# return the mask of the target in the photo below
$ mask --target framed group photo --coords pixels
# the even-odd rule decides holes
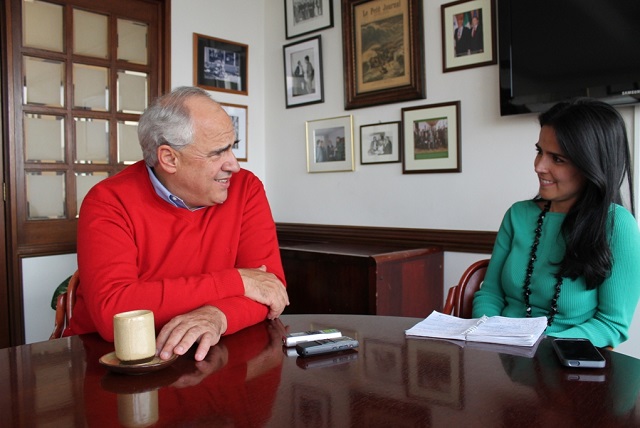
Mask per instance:
[[[403,174],[420,173],[461,172],[461,144],[460,101],[446,103],[402,108],[403,159]]]
[[[496,27],[495,12],[493,0],[462,0],[451,3],[441,5],[443,56],[443,72],[447,72],[493,64],[497,64],[496,47]]]
[[[248,107],[243,105],[220,103],[220,104],[230,117],[234,127],[236,135],[236,139],[232,147],[232,151],[238,161],[248,161]]]
[[[340,117],[316,120],[306,122],[307,168],[308,172],[321,172],[354,171],[353,143],[353,120],[351,115]]]
[[[209,90],[248,95],[248,45],[242,44],[194,33],[193,38],[193,61],[194,85]]]
[[[333,0],[284,0],[285,6],[286,38],[289,39],[307,34],[334,26],[333,15]]]
[[[285,78],[285,87],[286,107],[288,108],[324,102],[322,54],[321,37],[317,36],[302,41],[289,44],[283,47]]]
[[[422,0],[342,0],[343,31],[343,55],[345,74],[345,109],[349,109],[426,98],[425,84],[422,15]]]
[[[360,127],[361,164],[372,164],[400,162],[400,143],[401,139],[400,128],[400,121],[392,122],[364,125]]]

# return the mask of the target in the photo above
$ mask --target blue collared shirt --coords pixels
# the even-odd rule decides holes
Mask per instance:
[[[192,211],[197,210],[204,207],[199,207],[191,209],[187,206],[181,198],[170,193],[168,189],[161,183],[155,175],[152,169],[147,165],[145,165],[147,169],[151,182],[156,192],[161,198],[169,203],[174,206],[181,208],[188,209]]]

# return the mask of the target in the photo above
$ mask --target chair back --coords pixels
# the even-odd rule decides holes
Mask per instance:
[[[71,319],[76,299],[75,292],[79,282],[79,272],[76,270],[70,279],[66,291],[57,297],[56,304],[54,327],[49,339],[61,338],[64,330],[69,324],[70,319]]]
[[[449,290],[443,311],[443,313],[463,318],[472,318],[472,313],[473,299],[475,292],[479,290],[485,275],[487,267],[489,263],[489,259],[485,259],[475,262],[466,269],[457,285],[452,286]]]

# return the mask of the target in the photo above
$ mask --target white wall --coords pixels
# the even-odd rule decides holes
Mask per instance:
[[[212,92],[218,101],[248,106],[248,162],[241,164],[264,180],[276,222],[284,222],[440,229],[496,231],[507,208],[515,201],[532,197],[537,192],[537,181],[532,167],[538,133],[535,114],[500,118],[498,95],[498,66],[494,65],[447,73],[442,72],[440,5],[448,0],[425,1],[423,14],[427,99],[344,111],[341,17],[340,0],[334,0],[334,27],[311,35],[321,34],[325,93],[325,103],[286,109],[283,70],[283,46],[306,38],[286,39],[283,0],[236,0],[232,2],[220,0],[174,0],[172,6],[172,87],[193,84],[192,36],[194,32],[249,45],[249,96]],[[359,126],[366,124],[401,120],[400,108],[425,105],[451,101],[461,101],[462,173],[402,175],[402,164],[360,165]],[[356,168],[354,172],[322,173],[306,173],[305,121],[342,116],[348,114],[354,118]],[[488,256],[484,254],[446,253],[445,258],[444,289],[456,282],[463,271],[471,262]],[[640,358],[640,313],[636,312],[631,339],[616,349]],[[620,108],[632,134],[638,139],[638,114],[631,108]]]

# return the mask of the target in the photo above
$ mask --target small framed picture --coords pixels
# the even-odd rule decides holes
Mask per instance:
[[[308,172],[321,172],[354,171],[353,142],[353,124],[352,115],[311,121],[306,121],[307,165]]]
[[[361,164],[371,164],[400,162],[400,121],[395,122],[391,122],[367,125],[362,125],[360,128]]]
[[[286,107],[288,108],[324,102],[321,36],[317,36],[299,42],[288,44],[283,47],[284,58]]]
[[[232,150],[235,156],[238,161],[248,161],[248,107],[243,105],[220,103],[220,104],[230,117],[234,127],[236,135],[236,139],[232,147]]]
[[[403,162],[403,174],[418,173],[461,172],[460,101],[446,103],[402,108]]]
[[[193,61],[194,85],[208,90],[234,93],[248,96],[248,45],[242,44],[194,33],[193,38]]]
[[[284,0],[285,8],[286,38],[289,39],[324,29],[334,27],[333,16],[333,0]]]
[[[462,0],[451,3],[441,5],[443,56],[443,72],[447,72],[493,64],[497,64],[496,53],[496,45],[495,12],[493,0]]]

